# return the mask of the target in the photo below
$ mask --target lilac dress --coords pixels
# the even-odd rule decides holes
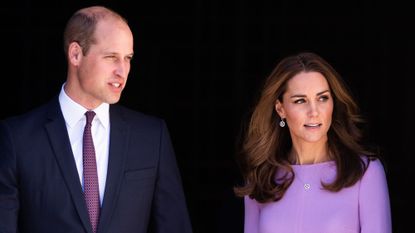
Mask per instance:
[[[362,179],[352,186],[335,193],[322,189],[321,180],[326,182],[334,180],[336,172],[335,165],[333,161],[307,165],[293,165],[296,177],[284,196],[280,201],[265,204],[261,204],[245,196],[245,218],[244,233],[251,233],[391,233],[392,229],[389,196],[385,173],[382,165],[379,160],[371,161],[367,170]]]

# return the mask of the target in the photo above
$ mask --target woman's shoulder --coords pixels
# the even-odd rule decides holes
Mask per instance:
[[[365,156],[361,156],[361,158],[363,162],[367,168],[369,170],[375,170],[379,169],[384,170],[384,163],[380,158],[374,157]]]
[[[386,175],[385,167],[384,166],[383,161],[380,160],[382,159],[369,157],[364,157],[363,159],[366,166],[367,167],[365,173],[363,177],[363,180],[368,180],[379,179],[384,179]]]

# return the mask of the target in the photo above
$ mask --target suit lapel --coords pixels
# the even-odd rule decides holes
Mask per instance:
[[[59,103],[56,97],[56,100],[51,105],[48,115],[50,121],[45,126],[48,136],[62,174],[73,200],[75,206],[86,231],[92,233],[91,228],[82,189],[74,159],[64,119],[60,109]]]
[[[118,107],[110,105],[110,137],[109,156],[107,176],[103,204],[101,211],[101,214],[99,222],[98,231],[101,233],[105,232],[108,228],[112,215],[115,209],[124,172],[125,161],[129,137],[129,131],[128,124],[123,119]]]

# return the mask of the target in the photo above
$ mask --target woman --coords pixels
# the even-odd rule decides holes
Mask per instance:
[[[334,233],[388,233],[392,232],[389,197],[385,172],[379,159],[361,145],[361,132],[358,126],[362,121],[358,114],[358,107],[340,76],[325,60],[313,53],[301,53],[283,59],[267,79],[258,102],[251,117],[244,139],[242,149],[241,165],[245,182],[244,186],[235,188],[236,194],[245,198],[245,233],[303,232]]]

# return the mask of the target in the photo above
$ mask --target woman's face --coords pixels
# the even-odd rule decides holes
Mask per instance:
[[[277,100],[275,108],[280,117],[285,119],[290,132],[290,134],[294,144],[303,143],[327,143],[327,133],[331,125],[333,109],[333,100],[330,88],[326,79],[323,75],[317,72],[301,72],[289,80],[287,84],[287,89],[282,98],[282,102]]]

